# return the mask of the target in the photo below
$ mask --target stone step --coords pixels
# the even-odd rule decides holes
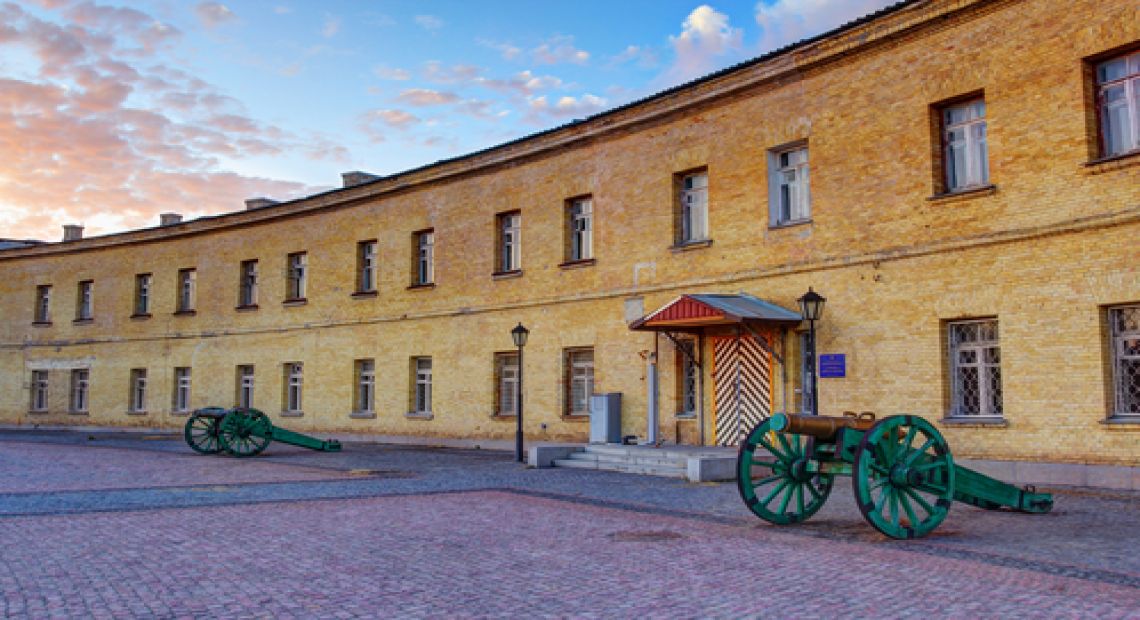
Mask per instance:
[[[574,453],[568,456],[568,459],[606,463],[685,468],[687,464],[687,459],[675,458],[666,458],[655,455],[618,455],[603,453],[596,453],[587,451]]]
[[[575,458],[555,459],[552,464],[557,467],[611,471],[634,474],[681,478],[686,478],[686,468],[679,466],[669,466],[642,464],[636,464]]]
[[[589,444],[585,446],[585,451],[591,453],[615,455],[626,455],[645,456],[652,455],[659,458],[686,460],[690,458],[711,458],[729,456],[735,458],[735,453],[721,449],[702,450],[698,449],[682,449],[666,447],[658,448],[643,446],[629,446],[610,444]]]

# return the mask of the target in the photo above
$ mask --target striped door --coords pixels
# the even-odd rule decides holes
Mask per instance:
[[[739,337],[721,337],[712,339],[714,358],[714,441],[716,445],[729,446],[736,445],[758,424],[771,415],[772,390],[772,361],[770,353],[750,334]]]

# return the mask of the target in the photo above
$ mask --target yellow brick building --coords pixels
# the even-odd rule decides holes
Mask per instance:
[[[844,357],[842,374],[818,379],[820,410],[918,413],[938,423],[958,456],[1111,465],[1140,465],[1140,6],[1131,0],[910,1],[799,45],[594,117],[477,153],[392,176],[346,175],[344,188],[286,203],[255,202],[246,210],[114,235],[0,250],[0,424],[180,427],[191,408],[249,402],[285,426],[302,431],[492,441],[514,437],[512,328],[520,322],[531,330],[524,363],[527,440],[585,441],[585,395],[622,392],[622,433],[647,437],[649,358],[659,361],[657,436],[668,443],[733,443],[728,407],[718,402],[717,335],[760,337],[765,376],[753,394],[768,411],[803,408],[802,324],[754,321],[755,330],[681,322],[671,337],[629,328],[684,295],[717,294],[759,300],[793,313],[809,285],[828,298],[817,336],[819,354]]]

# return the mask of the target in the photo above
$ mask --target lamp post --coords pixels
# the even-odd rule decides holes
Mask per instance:
[[[521,323],[511,330],[511,335],[514,343],[518,350],[518,373],[516,387],[517,425],[516,434],[516,461],[520,463],[524,462],[523,417],[523,349],[526,344],[529,332]]]
[[[818,384],[816,353],[816,337],[815,324],[820,318],[826,299],[817,293],[809,285],[809,291],[798,299],[803,319],[809,321],[809,344],[807,353],[809,365],[809,373],[811,385],[811,415],[818,415],[819,411],[818,402]]]

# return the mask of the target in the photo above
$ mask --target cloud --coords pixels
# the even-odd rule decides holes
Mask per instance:
[[[476,43],[482,46],[499,51],[502,58],[509,61],[513,60],[521,54],[522,50],[515,46],[508,43],[502,43],[480,38],[476,39]]]
[[[477,83],[488,88],[501,92],[510,93],[526,96],[532,95],[537,92],[559,88],[563,86],[563,80],[554,76],[538,76],[527,70],[515,74],[506,79],[478,78]]]
[[[397,81],[405,81],[411,79],[411,74],[406,70],[398,68],[391,68],[381,65],[380,65],[373,68],[373,74],[382,79]]]
[[[415,23],[426,30],[433,31],[440,29],[444,26],[444,22],[438,17],[431,15],[424,14],[422,15],[417,15],[413,18]]]
[[[365,113],[362,117],[365,122],[378,121],[390,127],[401,129],[406,129],[412,125],[422,122],[420,118],[412,114],[405,111],[393,109],[376,109]]]
[[[291,7],[282,5],[278,5],[273,8],[274,14],[281,15],[288,14],[292,13],[293,9]]]
[[[424,63],[424,68],[422,74],[423,80],[439,84],[461,84],[477,82],[482,71],[478,66],[460,64],[445,66],[440,61],[429,61]]]
[[[216,2],[202,2],[197,5],[194,10],[196,15],[202,24],[208,28],[213,28],[235,20],[236,16],[226,5]]]
[[[429,106],[453,103],[461,100],[460,96],[452,92],[431,90],[431,89],[414,88],[402,91],[396,99],[409,105],[418,106]]]
[[[585,94],[578,98],[565,95],[551,104],[545,95],[529,98],[527,114],[524,120],[529,123],[538,125],[545,124],[547,118],[556,118],[560,119],[585,117],[600,111],[607,105],[607,99],[590,94]]]
[[[755,19],[761,30],[757,45],[758,53],[765,53],[795,42],[827,31],[892,4],[896,0],[778,0],[770,4],[759,2],[755,7]]]
[[[728,16],[717,11],[708,5],[700,5],[687,16],[682,25],[682,32],[678,35],[669,37],[675,56],[673,64],[667,72],[667,78],[674,83],[691,79],[708,73],[740,53],[742,45],[742,29],[730,27]]]
[[[341,25],[341,19],[338,17],[330,15],[325,15],[322,27],[320,31],[321,36],[325,38],[332,38],[339,32]]]
[[[591,56],[588,52],[575,48],[573,44],[574,39],[570,36],[559,35],[552,38],[533,49],[531,53],[535,62],[541,64],[560,64],[564,63],[585,64]]]
[[[658,57],[656,52],[652,49],[635,45],[628,45],[625,50],[611,57],[606,64],[610,67],[620,66],[629,63],[635,63],[639,68],[648,69],[655,68],[658,64]]]

